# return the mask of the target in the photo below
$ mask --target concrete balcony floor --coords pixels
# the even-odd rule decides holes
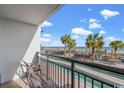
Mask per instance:
[[[39,72],[38,74],[34,74],[29,78],[25,77],[27,78],[13,80],[2,84],[0,86],[2,88],[53,88],[58,86],[55,86],[55,85],[52,81],[48,80],[50,81],[45,80],[45,78],[42,74],[42,78],[40,74],[39,76]]]

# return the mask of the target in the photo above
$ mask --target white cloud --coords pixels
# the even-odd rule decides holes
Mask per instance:
[[[50,38],[46,38],[42,37],[41,39],[40,37],[41,43],[46,43],[51,42],[51,39]]]
[[[106,40],[112,41],[116,40],[120,40],[112,36],[109,37],[107,37]]]
[[[60,40],[56,40],[48,38],[49,39],[45,38],[42,38],[41,41],[41,46],[46,47],[50,47],[48,46],[53,47],[65,46],[61,43],[61,41]]]
[[[53,25],[51,22],[46,21],[40,25],[42,26],[40,27],[49,27]]]
[[[91,11],[93,9],[89,8],[88,11]]]
[[[40,38],[41,45],[47,46],[47,44],[48,46],[50,42],[51,44],[52,39],[50,34],[43,34]]]
[[[72,29],[72,33],[79,35],[87,35],[92,34],[92,32],[84,29],[80,27],[77,27]]]
[[[106,21],[108,18],[121,14],[120,13],[116,11],[113,11],[105,9],[101,11],[100,10],[100,14],[105,18]]]
[[[52,47],[57,46],[59,47],[60,46],[64,46],[61,42],[60,40],[52,40],[52,41],[50,45],[50,46],[54,46]],[[49,45],[48,45],[48,46],[49,46]]]
[[[122,30],[124,33],[124,28]]]
[[[72,38],[74,39],[78,39],[80,37],[77,35],[73,35]]]
[[[100,22],[99,20],[92,18],[90,18],[89,21],[89,23],[93,23]]]
[[[60,40],[53,39],[55,38],[50,34],[43,34],[42,36],[41,34],[40,40],[41,46],[46,47],[52,46],[50,47],[54,46],[52,47],[57,46],[59,46],[57,47],[62,46],[63,46],[63,45]]]
[[[106,32],[102,30],[98,33],[101,35],[105,34]]]
[[[101,24],[97,23],[90,23],[89,25],[89,29],[93,29],[100,28],[101,29],[102,28]]]
[[[52,39],[50,38],[45,37],[41,37],[40,40],[41,46],[50,46],[52,42]]]
[[[49,34],[43,34],[44,37],[51,37],[51,35]]]
[[[102,25],[100,24],[100,20],[98,20],[94,18],[90,18],[89,21],[89,29],[98,29],[96,28],[101,29],[102,29]]]

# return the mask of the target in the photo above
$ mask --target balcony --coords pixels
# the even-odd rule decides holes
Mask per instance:
[[[16,81],[11,82],[6,84],[2,84],[1,87],[15,87],[12,85],[16,85],[16,87],[30,87],[35,88],[33,87],[44,88],[112,88],[123,87],[124,81],[124,80],[121,80],[114,77],[110,77],[106,75],[93,71],[90,69],[83,67],[83,65],[94,67],[95,66],[97,69],[97,65],[92,65],[95,63],[82,62],[72,58],[68,58],[60,56],[47,53],[36,53],[34,60],[34,62],[30,64],[27,64],[25,61],[24,63],[26,67],[26,71],[24,72],[22,76],[20,74],[20,79]],[[107,70],[111,71],[110,70],[109,66],[106,70]],[[120,71],[120,72],[124,70],[122,69],[118,70]],[[105,70],[104,66],[102,66],[102,70],[104,67],[104,71]],[[20,85],[21,86],[17,86],[16,83]],[[116,70],[114,67],[113,73],[115,69]],[[115,73],[119,74],[116,72],[115,72]]]
[[[111,78],[103,75],[99,76],[100,74],[98,74],[98,73],[91,70],[89,70],[85,68],[82,67],[82,65],[93,66],[94,62],[92,65],[92,63],[77,61],[79,60],[75,60],[71,58],[67,58],[60,56],[49,54],[43,55],[45,54],[41,54],[40,57],[41,62],[42,66],[42,73],[44,74],[44,78],[48,81],[54,83],[51,85],[55,85],[52,87],[67,88],[84,88],[89,87],[93,88],[97,87],[101,88],[108,87],[119,87],[123,86],[124,82],[123,84],[124,81],[121,81],[121,82],[115,78],[111,77]],[[97,66],[98,65],[94,66],[97,67]],[[114,80],[111,80],[112,78]],[[114,81],[115,79],[115,83]]]

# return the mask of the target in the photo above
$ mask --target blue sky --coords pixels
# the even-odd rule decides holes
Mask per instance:
[[[76,40],[77,46],[85,46],[85,40],[87,36],[87,35],[91,34],[98,33],[104,37],[105,45],[106,46],[108,46],[110,41],[116,40],[120,40],[124,41],[124,21],[123,23],[124,17],[124,6],[122,5],[91,5],[89,4],[81,5],[77,4],[79,5],[65,5],[42,24],[41,25],[42,28],[44,32],[41,33],[41,45],[46,47],[55,46],[63,46],[61,43],[60,38],[61,36],[66,34],[70,34],[72,38],[73,38]]]

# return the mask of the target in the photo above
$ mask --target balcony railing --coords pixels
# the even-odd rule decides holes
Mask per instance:
[[[97,87],[102,88],[116,88],[122,86],[124,85],[122,85],[117,83],[101,77],[99,77],[93,74],[86,72],[82,71],[80,67],[83,63],[79,61],[75,60],[71,58],[68,58],[56,55],[48,54],[47,53],[41,54],[40,52],[40,56],[38,53],[39,56],[42,70],[42,78],[46,79],[46,80],[50,86],[51,87],[69,88],[73,88],[77,87],[78,88],[82,87],[85,88],[89,87],[93,88]]]

